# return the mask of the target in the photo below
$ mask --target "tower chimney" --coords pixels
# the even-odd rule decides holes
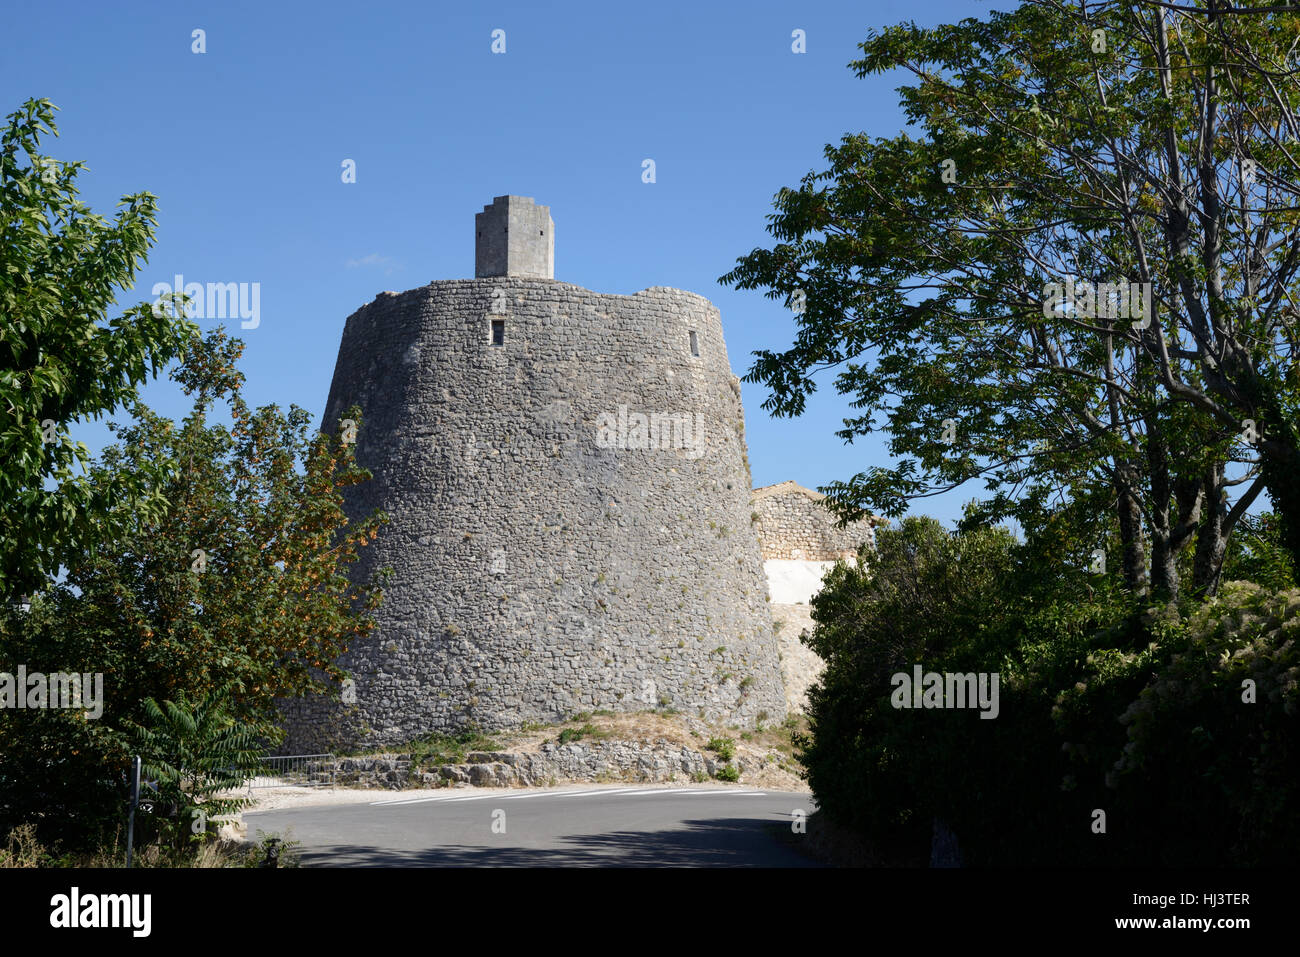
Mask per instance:
[[[531,197],[508,195],[497,197],[476,216],[476,251],[475,278],[511,276],[554,279],[554,247],[553,224],[548,207],[536,205]]]

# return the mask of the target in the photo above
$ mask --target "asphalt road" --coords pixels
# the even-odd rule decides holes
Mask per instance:
[[[692,787],[606,787],[585,789],[460,792],[413,800],[395,795],[372,803],[284,809],[244,814],[250,841],[268,833],[300,841],[302,866],[470,867],[590,866],[613,867],[687,866],[813,867],[817,864],[794,847],[801,837],[795,833],[796,809],[810,815],[816,807],[807,793]]]

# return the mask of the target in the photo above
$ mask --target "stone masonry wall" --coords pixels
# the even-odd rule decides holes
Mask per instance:
[[[347,319],[323,425],[331,431],[351,403],[363,409],[356,456],[375,478],[349,490],[348,511],[356,517],[382,507],[392,518],[353,569],[363,579],[384,565],[393,568],[374,634],[351,648],[340,663],[355,679],[355,702],[285,702],[286,753],[396,744],[428,731],[452,731],[473,723],[485,729],[558,721],[584,709],[640,710],[663,703],[707,719],[752,724],[759,711],[778,722],[786,711],[760,551],[753,529],[738,380],[730,372],[718,309],[699,295],[658,286],[629,296],[599,294],[552,279],[505,278],[440,281],[402,293],[384,293]],[[646,448],[636,414],[655,417],[661,447]],[[504,344],[492,345],[492,320],[504,322]],[[699,356],[691,354],[689,332],[697,332]]]
[[[821,504],[825,497],[791,481],[754,490],[751,503],[753,512],[758,516],[753,522],[764,560],[775,559],[825,561],[854,557],[860,544],[873,542],[871,520],[861,520],[841,529],[836,527],[834,515]]]
[[[388,788],[461,786],[508,787],[542,787],[572,780],[629,780],[650,783],[700,781],[713,778],[728,764],[712,754],[658,740],[654,742],[582,742],[560,745],[553,743],[542,744],[538,752],[469,752],[464,764],[412,767],[412,755],[383,755],[337,759],[332,779],[337,785]],[[762,762],[736,755],[731,765],[742,774],[762,767]]]
[[[554,274],[554,226],[548,207],[536,205],[530,197],[500,196],[476,215],[475,224],[476,277],[516,276],[552,279]]]
[[[790,712],[806,712],[808,706],[807,693],[810,686],[820,677],[825,665],[821,658],[801,641],[803,634],[812,632],[815,626],[811,616],[811,607],[807,604],[784,604],[772,603],[770,607],[777,629],[778,643],[787,707]]]

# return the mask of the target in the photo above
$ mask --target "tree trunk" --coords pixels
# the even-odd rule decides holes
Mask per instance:
[[[1227,506],[1224,487],[1224,468],[1222,463],[1217,463],[1206,472],[1203,481],[1203,519],[1197,533],[1193,570],[1193,588],[1197,595],[1210,598],[1218,592],[1229,530]]]
[[[1118,499],[1117,504],[1120,533],[1123,550],[1122,563],[1125,587],[1136,596],[1146,596],[1148,589],[1144,546],[1142,538],[1142,516],[1139,502],[1134,492],[1134,471],[1130,465],[1121,465],[1117,468],[1115,484]]]
[[[1166,529],[1157,531],[1152,537],[1150,578],[1151,588],[1151,596],[1163,602],[1177,599],[1180,585],[1176,551],[1171,546]]]
[[[1176,599],[1179,591],[1179,579],[1176,559],[1178,548],[1172,534],[1170,510],[1172,494],[1169,473],[1167,448],[1155,417],[1148,415],[1146,419],[1147,429],[1147,441],[1146,452],[1150,493],[1149,509],[1151,528],[1151,556],[1150,579],[1152,596],[1164,601]]]

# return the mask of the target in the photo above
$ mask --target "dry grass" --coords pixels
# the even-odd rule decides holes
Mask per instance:
[[[504,748],[514,751],[537,751],[543,743],[556,741],[560,732],[567,729],[577,730],[590,724],[598,733],[589,737],[646,744],[662,740],[676,746],[695,746],[695,741],[681,721],[681,715],[666,715],[656,712],[614,713],[602,712],[582,713],[569,721],[534,730],[498,734]]]
[[[807,720],[801,713],[778,725],[764,725],[762,731],[708,722],[694,716],[673,711],[653,710],[626,712],[598,711],[578,713],[570,720],[547,726],[527,726],[518,730],[489,732],[470,745],[457,746],[455,755],[448,753],[422,763],[461,763],[470,751],[498,751],[536,754],[545,743],[558,743],[562,733],[569,742],[583,745],[625,743],[643,745],[658,745],[704,752],[709,739],[724,737],[733,741],[736,758],[744,760],[747,768],[738,785],[779,790],[802,790],[806,787],[791,734],[808,730]],[[421,752],[419,743],[370,752],[388,755]],[[611,783],[622,779],[608,776]]]
[[[737,747],[752,750],[779,749],[788,759],[794,759],[791,731],[807,731],[807,720],[801,714],[785,725],[764,726],[762,731],[744,731],[733,726],[707,722],[688,715],[655,711],[614,713],[606,711],[580,713],[569,721],[522,731],[493,733],[506,751],[534,751],[548,741],[554,742],[561,731],[590,725],[598,731],[597,738],[646,744],[661,741],[698,750],[712,737],[728,736],[737,739]]]
[[[29,823],[20,826],[9,833],[6,847],[0,849],[0,868],[36,868],[46,865],[48,855],[37,839],[34,826]]]
[[[725,736],[733,740],[736,757],[744,760],[750,768],[740,778],[740,785],[781,790],[801,790],[806,786],[801,776],[802,768],[797,759],[791,733],[807,731],[807,719],[801,713],[782,724],[764,727],[762,731],[748,730],[712,723],[685,714],[654,711],[615,713],[598,711],[579,715],[567,722],[538,729],[497,735],[506,750],[526,752],[538,750],[543,743],[556,741],[561,731],[591,725],[598,733],[580,740],[597,739],[645,744],[665,743],[670,746],[704,752],[708,740]]]
[[[0,868],[121,868],[125,866],[125,849],[119,846],[103,848],[94,851],[57,854],[40,844],[34,825],[28,823],[13,829],[0,849]],[[180,850],[153,845],[134,849],[132,868],[156,869],[161,868],[242,868],[258,866],[265,856],[264,846],[222,839],[207,842],[194,849]],[[296,867],[300,861],[293,845],[280,851],[280,867]]]

